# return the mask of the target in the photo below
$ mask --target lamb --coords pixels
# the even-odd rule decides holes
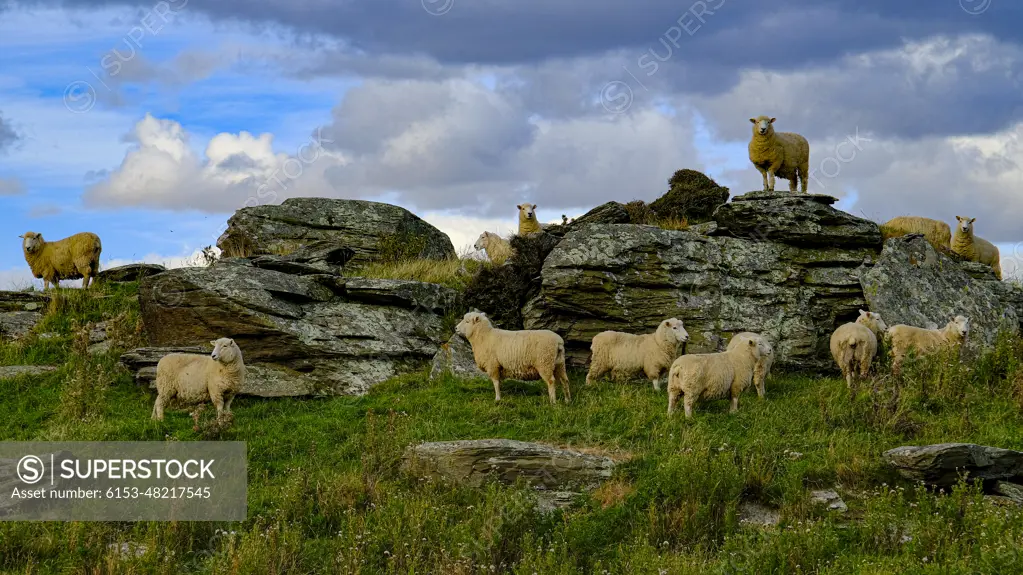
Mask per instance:
[[[476,365],[492,379],[495,392],[495,401],[501,401],[500,384],[502,379],[511,378],[527,381],[541,379],[547,384],[550,402],[556,404],[556,383],[561,382],[565,402],[571,402],[569,383],[565,363],[565,347],[562,337],[550,330],[505,330],[494,327],[483,312],[467,312],[455,328],[456,332],[466,338],[470,343]]]
[[[807,193],[807,179],[809,172],[809,145],[807,140],[799,134],[787,132],[775,132],[773,125],[776,119],[764,116],[749,119],[753,125],[752,136],[748,146],[749,159],[760,172],[763,179],[763,191],[775,191],[775,176],[789,180],[790,193],[796,191],[797,177],[801,182],[801,192]]]
[[[759,334],[751,332],[739,332],[734,335],[729,342],[728,349],[732,349],[742,344],[745,339],[757,339],[762,341],[764,345],[764,351],[760,358],[756,363],[754,369],[754,382],[759,398],[766,398],[766,391],[765,386],[766,378],[769,373],[774,360],[774,355],[773,348],[768,340]]]
[[[215,347],[209,356],[196,354],[174,353],[162,357],[157,364],[156,385],[158,393],[152,414],[152,419],[163,420],[165,407],[170,400],[176,397],[184,403],[197,403],[210,399],[215,406],[218,418],[224,413],[232,413],[230,408],[234,397],[244,384],[246,370],[241,351],[233,339],[222,338],[209,342]]]
[[[92,232],[82,232],[54,242],[46,242],[41,234],[29,231],[19,237],[23,239],[23,249],[25,260],[29,265],[34,277],[43,279],[44,291],[52,284],[56,289],[60,280],[83,279],[82,288],[88,288],[99,271],[100,267],[99,260],[102,247],[99,237]]]
[[[501,265],[513,254],[513,249],[507,240],[492,232],[485,231],[479,237],[473,246],[477,250],[485,250],[489,260],[494,264]]]
[[[886,332],[886,336],[889,340],[892,354],[892,372],[897,375],[901,370],[901,365],[906,355],[910,349],[915,349],[918,355],[927,355],[944,348],[960,349],[969,332],[970,322],[966,316],[958,315],[950,321],[942,329],[927,329],[901,324],[890,326]]]
[[[915,216],[898,216],[883,224],[881,228],[884,239],[915,233],[923,234],[926,239],[935,247],[941,246],[946,248],[950,246],[952,234],[949,225],[945,222],[928,218]]]
[[[675,360],[669,371],[668,400],[668,415],[674,412],[679,395],[683,395],[685,415],[688,420],[692,415],[692,408],[696,401],[702,399],[707,400],[730,397],[732,402],[730,412],[736,412],[738,407],[738,398],[742,391],[750,385],[754,376],[755,365],[767,351],[764,340],[760,339],[745,338],[744,342],[722,353],[715,353],[684,355]]]
[[[878,340],[888,328],[879,314],[860,309],[860,314],[856,321],[841,325],[833,333],[830,340],[830,350],[833,358],[837,364],[846,380],[850,393],[855,396],[858,378],[866,377],[878,349]]]
[[[1002,273],[1000,262],[999,250],[990,242],[974,235],[973,224],[977,218],[957,216],[957,227],[951,242],[951,250],[958,255],[972,261],[991,266],[997,279],[1002,280]]]
[[[662,321],[653,333],[638,335],[615,331],[603,331],[594,336],[591,345],[591,363],[586,379],[586,386],[611,371],[615,376],[625,376],[643,372],[652,382],[655,391],[660,391],[660,378],[662,373],[667,371],[676,357],[678,344],[687,342],[689,337],[680,319],[670,318]]]
[[[537,206],[534,204],[526,204],[517,205],[519,212],[519,222],[518,235],[523,236],[533,233],[542,232],[541,225],[538,223],[535,210]]]

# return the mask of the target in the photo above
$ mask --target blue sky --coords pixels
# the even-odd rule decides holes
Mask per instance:
[[[0,17],[0,184],[16,182],[22,193],[0,192],[0,220],[11,237],[0,245],[0,289],[32,283],[16,236],[31,229],[53,240],[87,229],[103,237],[103,266],[144,260],[180,266],[201,247],[214,244],[228,217],[288,162],[302,169],[271,201],[305,195],[386,200],[404,205],[448,233],[460,249],[485,230],[508,233],[515,228],[515,204],[531,200],[544,220],[557,221],[609,200],[655,199],[675,168],[700,168],[737,193],[759,188],[759,177],[745,155],[751,115],[777,115],[779,130],[803,132],[812,143],[811,165],[826,175],[809,191],[836,195],[842,209],[879,220],[910,213],[954,221],[957,214],[978,216],[977,233],[999,243],[1014,272],[1023,174],[1023,41],[1023,9],[995,0],[979,14],[954,3],[936,12],[929,3],[907,2],[898,12],[878,3],[836,3],[814,8],[814,27],[764,43],[756,35],[787,13],[797,25],[808,9],[804,0],[786,0],[767,12],[744,0],[713,0],[720,7],[692,34],[674,28],[693,8],[655,0],[630,8],[600,0],[583,13],[575,0],[552,0],[540,10],[530,2],[495,2],[491,11],[459,3],[437,16],[415,2],[353,2],[326,16],[296,3],[271,0],[250,11],[248,3],[189,1],[147,3],[74,1],[59,5],[45,1],[3,5]],[[665,37],[687,43],[647,77],[639,59],[666,44]],[[610,110],[601,89],[613,80],[630,85],[626,110]],[[493,27],[501,17],[517,34]],[[4,145],[4,125],[18,137]],[[165,22],[153,15],[172,7]],[[312,148],[313,161],[298,158]]]

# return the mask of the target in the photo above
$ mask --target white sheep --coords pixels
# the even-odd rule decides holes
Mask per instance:
[[[918,355],[927,355],[944,348],[960,349],[969,332],[970,326],[970,321],[966,316],[958,315],[940,329],[928,329],[902,324],[894,325],[888,328],[886,332],[892,355],[892,372],[898,374],[901,369],[901,365],[910,349],[914,349]]]
[[[669,372],[668,399],[668,414],[674,413],[679,394],[683,395],[684,408],[686,419],[691,418],[693,405],[699,400],[709,400],[730,397],[732,402],[730,412],[737,411],[739,394],[752,383],[756,363],[766,351],[765,342],[760,339],[745,339],[745,343],[720,353],[715,353],[684,355],[675,360]]]
[[[935,247],[941,246],[948,248],[951,242],[951,229],[947,223],[929,218],[914,216],[898,216],[884,223],[880,227],[883,239],[915,233],[923,234],[926,239]]]
[[[753,382],[760,398],[766,398],[766,392],[765,383],[774,359],[774,354],[773,347],[765,337],[759,334],[751,332],[739,332],[734,335],[729,342],[727,349],[731,349],[742,344],[742,342],[748,339],[755,339],[763,342],[763,348],[761,357],[757,361],[754,368],[754,378]]]
[[[197,354],[173,353],[162,357],[157,364],[156,379],[157,396],[152,414],[152,419],[163,420],[165,406],[172,399],[176,397],[184,403],[196,403],[209,400],[215,405],[218,418],[224,413],[231,413],[230,407],[234,397],[243,386],[246,372],[241,351],[233,339],[221,338],[210,342],[215,347],[209,356]]]
[[[801,191],[806,194],[809,169],[809,145],[807,139],[798,134],[789,132],[775,132],[773,125],[776,119],[766,116],[749,119],[753,125],[752,136],[748,146],[749,159],[763,176],[763,191],[775,191],[775,176],[789,180],[789,192],[795,192],[798,178],[801,184]]]
[[[46,242],[41,234],[29,231],[19,237],[23,239],[23,251],[25,260],[29,265],[34,277],[43,279],[45,291],[51,284],[56,288],[61,280],[83,279],[82,288],[88,288],[100,269],[99,259],[102,247],[99,237],[92,232],[82,232],[54,242]]]
[[[542,228],[537,219],[535,210],[538,205],[526,203],[517,205],[519,212],[519,220],[518,235],[523,236],[533,233],[541,232]]]
[[[475,242],[474,247],[477,250],[485,250],[488,258],[494,265],[501,265],[510,258],[514,251],[509,242],[509,241],[492,232],[484,231]]]
[[[956,216],[957,226],[951,242],[951,250],[958,255],[968,260],[991,266],[998,280],[1002,280],[1002,273],[1000,262],[999,250],[990,242],[974,235],[973,223],[977,219],[960,216]]]
[[[561,382],[565,402],[569,402],[571,398],[565,362],[565,349],[562,337],[550,330],[505,330],[494,327],[483,312],[468,312],[455,328],[456,332],[466,338],[470,343],[476,365],[492,379],[495,392],[495,401],[501,401],[500,384],[502,379],[511,378],[526,381],[541,379],[547,384],[550,401],[556,404],[556,383]]]
[[[629,376],[642,371],[652,382],[654,389],[659,391],[661,374],[667,371],[676,357],[678,344],[687,342],[689,336],[683,325],[682,321],[676,318],[662,320],[654,332],[640,335],[616,331],[605,331],[599,333],[592,338],[590,367],[586,379],[587,386],[610,371],[615,377]]]
[[[888,329],[880,314],[863,310],[859,310],[860,314],[856,321],[841,325],[833,333],[830,339],[830,349],[832,356],[846,380],[847,386],[851,393],[855,394],[857,379],[866,377],[878,349],[878,338],[883,336],[884,332]]]

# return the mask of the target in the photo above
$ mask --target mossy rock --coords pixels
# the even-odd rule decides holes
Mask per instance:
[[[709,220],[715,209],[729,200],[729,189],[719,185],[710,177],[698,171],[689,169],[682,169],[675,172],[669,180],[669,191],[649,204],[649,208],[658,220],[684,220],[690,223],[697,223]]]

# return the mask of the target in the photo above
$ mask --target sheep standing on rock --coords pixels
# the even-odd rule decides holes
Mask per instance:
[[[158,394],[152,414],[152,419],[163,420],[165,407],[170,400],[176,397],[184,403],[198,403],[210,399],[216,408],[218,418],[224,413],[231,413],[230,407],[234,397],[243,386],[246,372],[241,351],[232,338],[221,338],[210,342],[215,347],[209,356],[196,354],[172,353],[161,358],[157,364],[156,385]]]
[[[507,240],[492,232],[484,231],[479,237],[473,246],[477,250],[485,250],[488,258],[494,265],[502,265],[513,253],[513,249]]]
[[[632,375],[642,371],[651,380],[655,390],[660,392],[660,381],[661,373],[667,371],[677,356],[677,345],[688,341],[688,335],[680,319],[670,318],[662,321],[653,333],[638,335],[615,331],[606,331],[599,333],[592,339],[590,368],[586,378],[586,386],[609,372],[618,377]]]
[[[82,232],[54,242],[46,242],[41,234],[29,231],[19,237],[23,239],[23,252],[26,261],[29,265],[34,277],[43,279],[44,291],[52,284],[56,289],[60,280],[83,279],[82,288],[88,288],[99,271],[99,260],[102,247],[99,237],[92,232]]]
[[[918,355],[927,355],[937,351],[942,348],[960,349],[969,332],[970,324],[968,317],[958,315],[950,321],[942,329],[927,329],[901,324],[889,327],[886,332],[892,354],[892,372],[898,375],[906,355],[910,349],[914,349]]]
[[[754,378],[753,382],[760,398],[766,398],[766,391],[765,387],[766,379],[774,360],[774,353],[773,348],[768,340],[763,336],[759,334],[751,332],[739,332],[734,335],[729,342],[727,349],[732,349],[742,344],[743,341],[750,339],[760,340],[763,344],[763,351],[761,356],[757,361],[754,368]]]
[[[797,190],[797,177],[800,181],[802,193],[807,193],[807,180],[809,172],[809,145],[807,140],[799,134],[787,132],[775,132],[773,125],[776,119],[766,116],[749,119],[753,126],[751,140],[748,145],[749,159],[763,176],[763,191],[775,191],[775,176],[789,180],[790,193]]]
[[[687,419],[691,418],[693,405],[699,400],[708,400],[730,397],[732,402],[730,412],[737,412],[739,394],[752,383],[756,363],[767,351],[764,340],[747,338],[745,342],[721,353],[683,355],[675,360],[669,371],[668,400],[668,415],[674,412],[679,395],[683,395],[685,415]]]
[[[878,347],[878,339],[887,330],[887,326],[879,314],[860,309],[860,314],[856,321],[841,325],[833,333],[830,339],[830,350],[833,358],[837,364],[846,380],[850,393],[855,396],[858,378],[863,378],[867,376]]]
[[[957,226],[951,242],[951,250],[958,255],[968,260],[991,266],[998,280],[1002,279],[999,250],[990,242],[974,235],[973,224],[977,218],[957,216]]]
[[[517,205],[519,212],[519,219],[518,236],[524,236],[533,233],[541,232],[542,228],[537,219],[535,210],[538,205],[526,203]]]
[[[470,343],[476,365],[492,379],[495,392],[495,401],[501,401],[500,384],[502,379],[511,378],[527,381],[541,379],[547,384],[550,402],[556,404],[556,383],[561,382],[565,403],[571,400],[569,384],[565,363],[565,349],[562,337],[550,330],[505,330],[493,327],[486,315],[480,312],[468,312],[455,328],[456,332],[466,338]]]
[[[915,216],[898,216],[884,223],[881,227],[884,239],[915,233],[923,234],[926,239],[934,246],[950,247],[952,234],[949,225],[945,222],[928,218]]]

